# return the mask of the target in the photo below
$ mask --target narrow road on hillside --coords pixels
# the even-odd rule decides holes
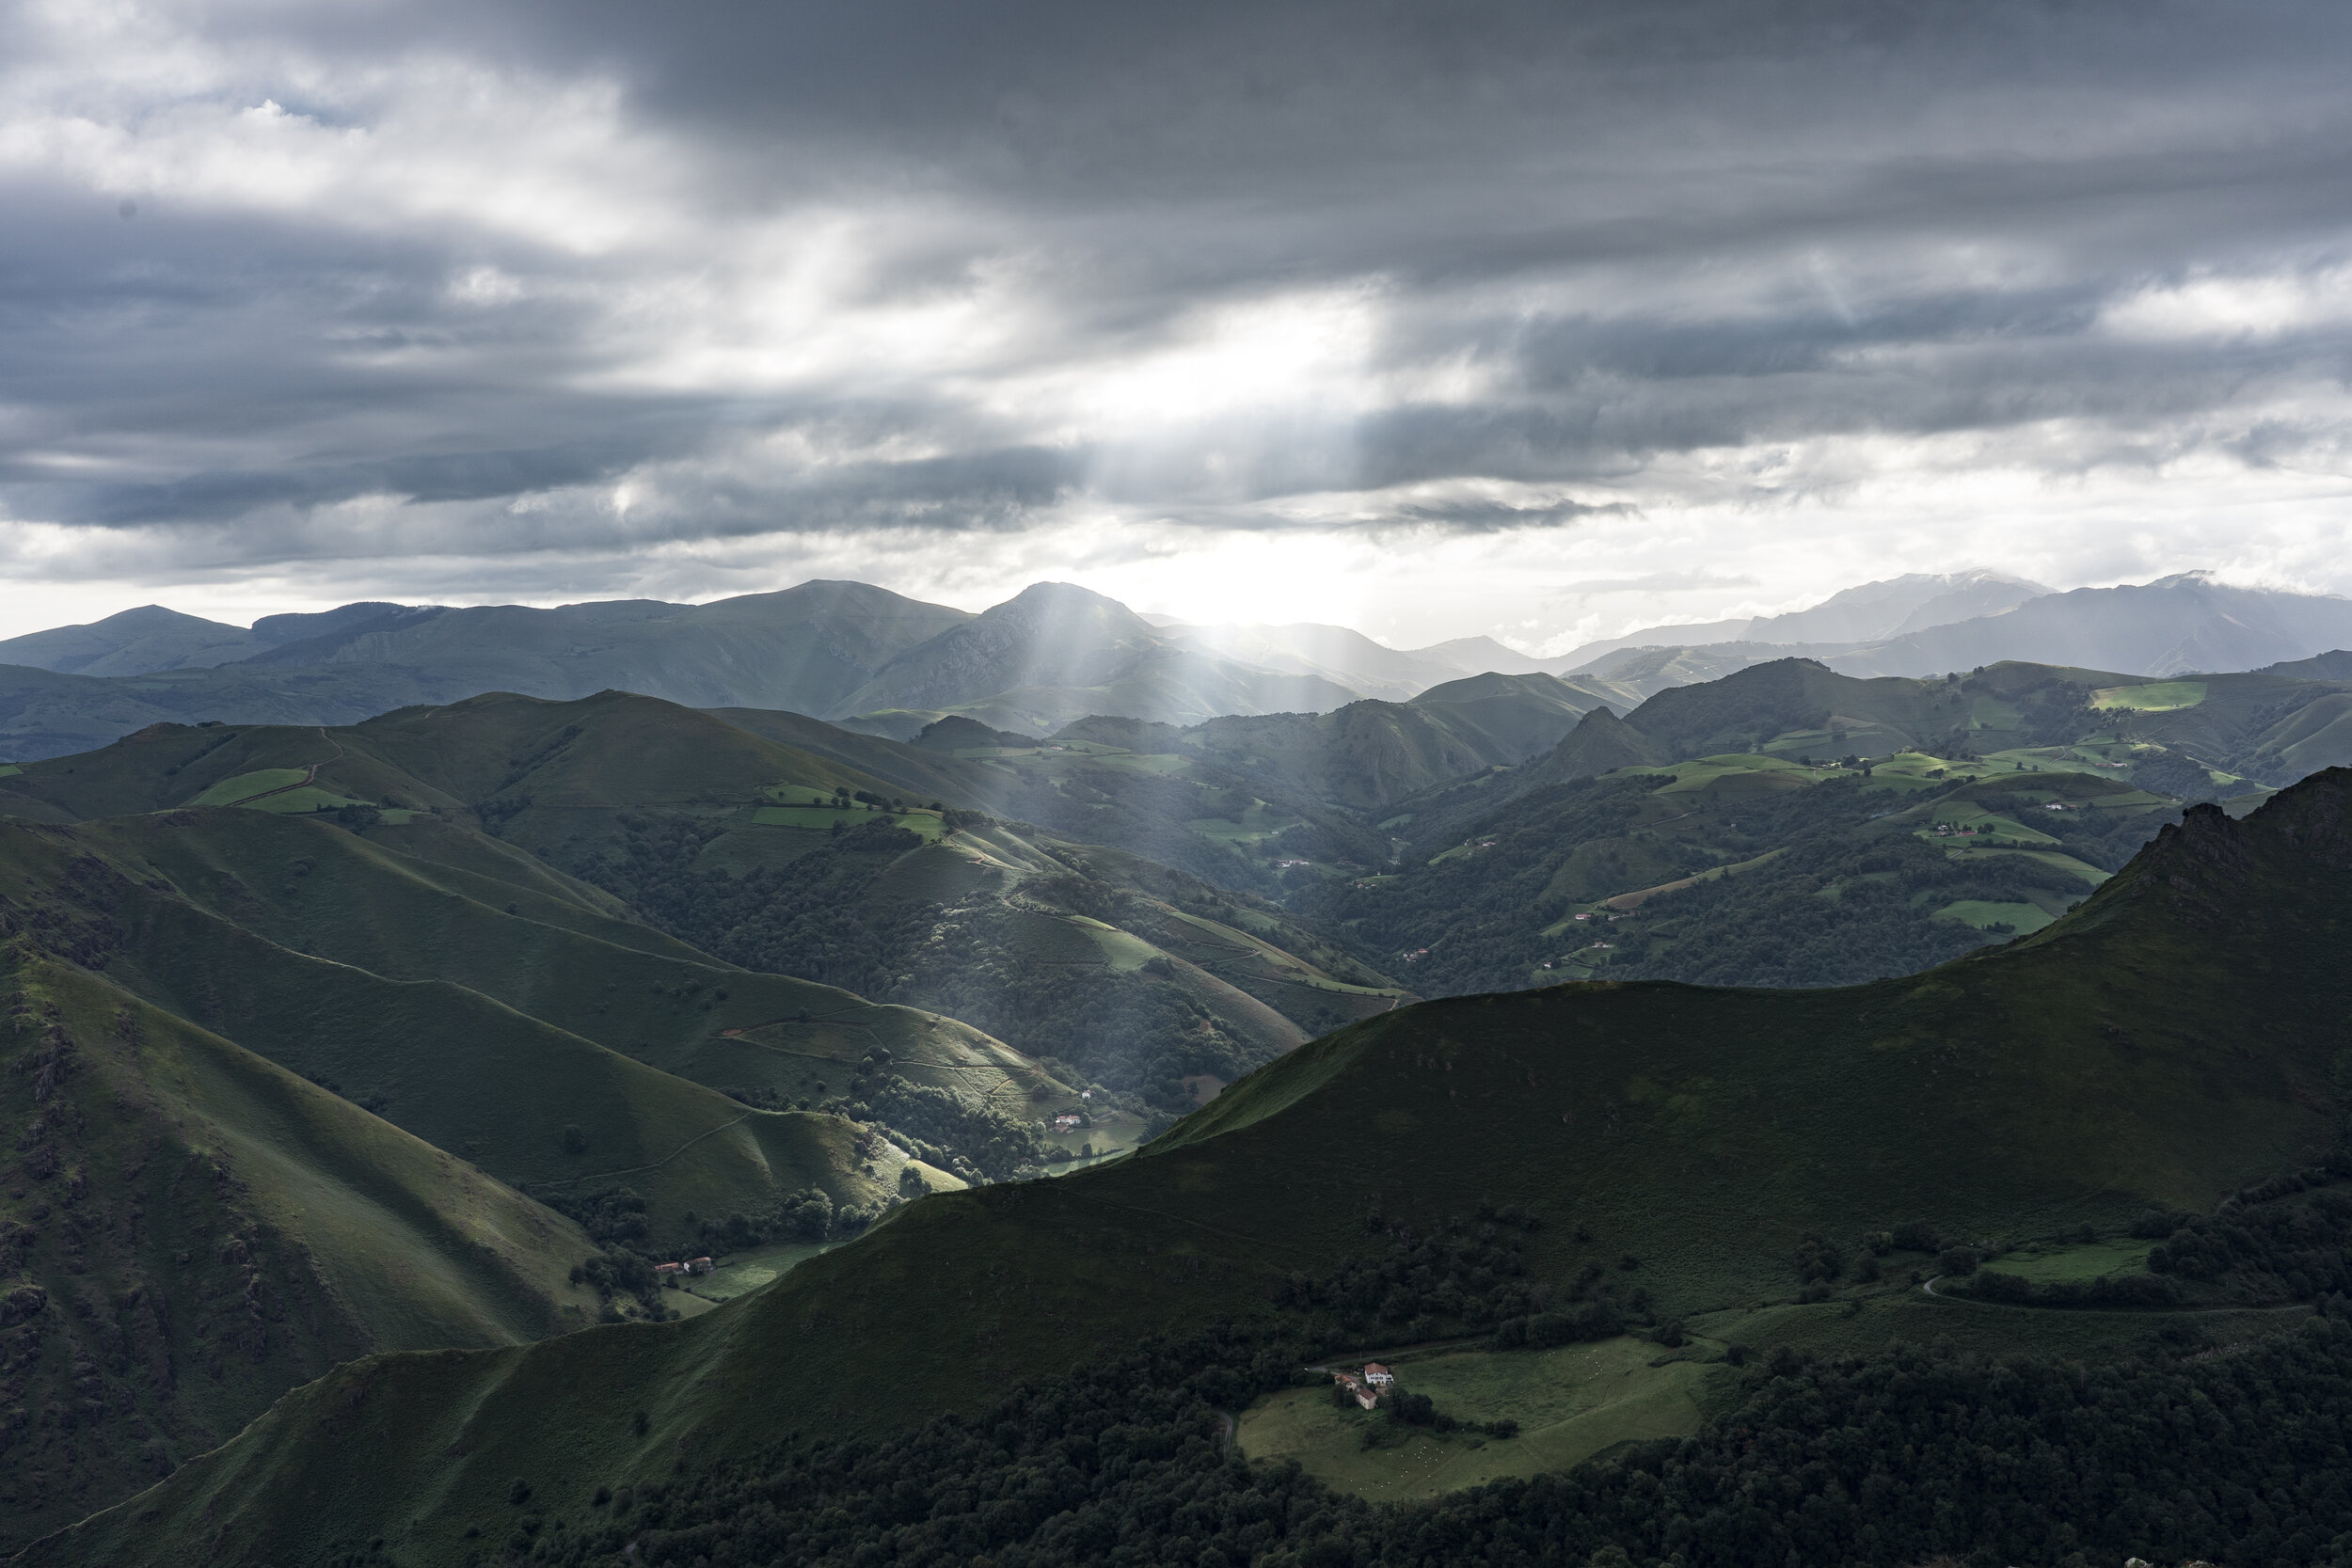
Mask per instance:
[[[687,1141],[660,1160],[634,1167],[548,1181],[544,1185],[554,1187],[576,1185],[584,1181],[604,1180],[656,1169],[675,1159],[698,1143],[748,1120],[756,1112],[747,1112],[741,1116],[713,1127]]]

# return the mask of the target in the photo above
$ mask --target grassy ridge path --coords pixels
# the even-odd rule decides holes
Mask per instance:
[[[1947,1275],[1936,1275],[1923,1282],[1919,1288],[1923,1292],[1940,1303],[1997,1309],[2043,1312],[2066,1309],[2021,1302],[1997,1302],[1980,1301],[1971,1297],[1953,1297],[1937,1291],[1932,1288]],[[2168,1317],[2299,1310],[2309,1312],[2312,1309],[2308,1303],[2294,1302],[2273,1307],[2228,1306],[2216,1307],[2166,1309],[2150,1312],[2151,1316]]]
[[[325,726],[319,726],[319,733],[334,749],[334,755],[327,759],[309,765],[302,780],[295,783],[278,786],[225,803],[233,806],[245,806],[253,802],[294,790],[313,786],[318,769],[343,758],[345,752],[340,743],[327,734]]]

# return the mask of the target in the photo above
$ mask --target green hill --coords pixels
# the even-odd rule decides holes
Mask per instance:
[[[1446,781],[1499,765],[1514,765],[1549,749],[1581,719],[1613,696],[1546,675],[1486,674],[1436,687],[1405,704],[1359,702],[1327,713],[1216,719],[1172,736],[1168,750],[1214,760],[1254,783],[1263,781],[1323,803],[1369,811]]]
[[[2027,772],[1905,752],[1863,768],[1806,766],[1752,752],[1632,767],[1515,796],[1463,788],[1422,804],[1406,830],[1428,834],[1391,876],[1327,885],[1308,905],[1366,957],[1393,964],[1427,994],[1513,989],[1570,978],[1672,978],[1719,984],[1833,985],[1914,972],[2000,937],[2042,928],[2098,885],[2180,809],[2177,801],[2087,770]]]
[[[1908,750],[2031,766],[2118,769],[2137,781],[2207,797],[2239,780],[2275,786],[2352,758],[2336,750],[2347,737],[2329,730],[2346,694],[2345,685],[2256,672],[2172,681],[2045,665],[2004,663],[1940,678],[1850,678],[1806,658],[1785,658],[1750,667],[1719,680],[1661,691],[1624,718],[1652,760],[1674,761],[1718,752],[1749,752],[1796,758],[1873,757]]]
[[[15,1139],[12,1166],[0,1180],[0,1310],[10,1419],[0,1430],[0,1548],[17,1544],[118,1500],[230,1437],[282,1392],[354,1357],[385,1350],[514,1344],[594,1322],[597,1300],[566,1276],[594,1248],[578,1227],[458,1159],[47,950],[80,942],[61,912],[11,879],[0,915],[10,1070],[0,1082]]]
[[[772,974],[748,974],[642,927],[566,899],[408,856],[317,820],[217,809],[103,820],[74,828],[75,858],[60,863],[50,832],[0,822],[0,865],[15,871],[26,895],[85,916],[114,980],[367,1107],[513,1183],[557,1197],[620,1182],[644,1195],[655,1237],[691,1243],[693,1216],[759,1213],[805,1188],[823,1190],[837,1208],[873,1210],[894,1191],[899,1150],[857,1151],[855,1131],[834,1116],[755,1110],[718,1090],[766,1090],[771,1103],[791,1104],[827,1075],[844,1089],[877,1049],[890,1052],[899,1077],[959,1086],[1021,1107],[1068,1091],[997,1043],[956,1023]]]
[[[1213,857],[1243,863],[1180,819],[1213,806],[1173,805],[1149,791],[1206,787],[1108,751],[1037,750],[1012,760],[927,752],[778,714],[768,728],[826,748],[786,745],[708,715],[617,691],[565,705],[497,693],[439,708],[406,708],[346,729],[153,727],[95,752],[31,764],[0,784],[0,808],[66,819],[156,811],[199,799],[238,801],[250,836],[273,804],[318,790],[358,801],[369,840],[447,869],[371,862],[369,900],[406,898],[415,912],[379,912],[316,873],[289,878],[275,847],[235,874],[251,900],[206,907],[276,942],[401,980],[445,979],[572,1035],[718,1089],[750,1089],[761,1105],[828,1104],[875,1048],[912,1069],[938,1053],[899,1021],[818,1036],[803,1015],[960,1020],[1118,1094],[1125,1118],[1099,1117],[1069,1148],[1130,1148],[1148,1116],[1180,1114],[1209,1081],[1226,1082],[1320,1031],[1394,1005],[1405,992],[1262,900],[1230,893],[1114,847],[1100,848],[907,793],[907,780],[961,783],[998,811],[1030,803],[1078,828],[1155,823]],[[1070,1092],[971,1030],[941,1023],[935,1038],[972,1059],[930,1064],[977,1094],[1040,1112]],[[872,1011],[850,996],[719,974],[738,967],[840,988],[919,1011]],[[1097,776],[1138,780],[1148,791],[1113,808],[1108,824],[1086,803]],[[596,943],[567,971],[532,943],[556,942],[555,926]],[[681,1037],[676,997],[731,989],[723,1017],[694,1010]],[[607,957],[600,944],[646,949],[654,935],[627,908],[678,939],[644,956]],[[709,1215],[709,1201],[688,1198],[668,1207]],[[509,902],[518,919],[477,925]],[[515,989],[525,974],[545,976],[532,995]]]
[[[389,1561],[446,1561],[515,1530],[521,1506],[587,1522],[596,1486],[651,1483],[797,1433],[879,1430],[946,1409],[976,1410],[1011,1387],[1160,1332],[1293,1319],[1362,1346],[1432,1338],[1525,1306],[1524,1335],[1616,1318],[1728,1325],[1753,1348],[1944,1332],[1986,1350],[2133,1344],[2164,1317],[1956,1304],[1824,1259],[1891,1247],[1895,1265],[1939,1266],[1921,1245],[1970,1255],[2121,1236],[2152,1208],[2200,1212],[2249,1183],[2322,1157],[2339,1136],[2333,1073],[2352,990],[2352,773],[2333,771],[2291,788],[2242,821],[2199,807],[2072,913],[2035,937],[1920,974],[1851,989],[1782,992],[1613,983],[1429,1003],[1357,1023],[1262,1069],[1138,1156],[1058,1180],[935,1196],[723,1309],[680,1323],[595,1330],[522,1349],[373,1358],[290,1396],[250,1430],[148,1495],[42,1544],[34,1562],[166,1562],[223,1550],[255,1560],[308,1560],[378,1535]],[[1429,1275],[1380,1269],[1417,1245],[1434,1260]],[[1446,1229],[1477,1210],[1486,1228]]]
[[[1596,709],[1549,752],[1518,767],[1440,784],[1398,802],[1380,826],[1402,841],[1399,863],[1383,876],[1324,879],[1288,900],[1368,961],[1387,965],[1433,995],[1595,977],[1784,985],[1841,984],[1922,969],[1981,943],[2042,928],[2117,867],[2186,800],[2226,799],[2242,815],[2308,758],[2327,756],[2340,689],[2262,673],[2164,681],[2014,664],[1943,680],[1847,678],[1806,659],[1785,659],[1657,694],[1623,719]]]

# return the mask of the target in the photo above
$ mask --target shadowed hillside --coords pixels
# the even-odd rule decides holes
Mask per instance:
[[[872,1430],[992,1396],[1152,1332],[1269,1317],[1323,1271],[1479,1205],[1538,1218],[1523,1251],[1527,1278],[1554,1287],[1637,1273],[1643,1294],[1626,1309],[1662,1318],[1799,1298],[1810,1243],[1899,1227],[2000,1239],[2122,1226],[2151,1207],[2200,1210],[2246,1181],[2318,1158],[2338,1135],[2331,1080],[2352,981],[2339,956],[2352,927],[2352,773],[2336,771],[2296,785],[2242,823],[2200,807],[2071,915],[2037,937],[1911,978],[1838,990],[1783,992],[1614,984],[1430,1003],[1352,1026],[1262,1069],[1137,1157],[1062,1180],[934,1197],[752,1297],[688,1323],[595,1331],[523,1351],[381,1358],[336,1372],[151,1495],[42,1545],[38,1562],[167,1561],[221,1539],[253,1559],[301,1557],[380,1530],[396,1560],[447,1557],[469,1526],[503,1530],[516,1476],[560,1509],[579,1510],[591,1485],[663,1477],[680,1453],[707,1462],[800,1430]],[[326,1457],[328,1434],[382,1457],[364,1468]]]
[[[382,1350],[510,1344],[594,1322],[597,1299],[566,1277],[594,1249],[577,1227],[465,1164],[317,1086],[132,995],[74,959],[52,955],[87,937],[12,879],[0,901],[0,975],[10,1070],[0,1082],[17,1140],[0,1188],[0,1335],[11,1419],[0,1428],[0,1544],[17,1544],[126,1496],[231,1436],[282,1391],[352,1357]]]

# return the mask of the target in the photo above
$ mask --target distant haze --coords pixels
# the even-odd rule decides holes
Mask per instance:
[[[1979,568],[2066,591],[2208,569],[2236,586],[2352,592],[2345,508],[2352,295],[2350,10],[2303,0],[2047,6],[1666,0],[1368,7],[1307,0],[1158,8],[904,0],[546,7],[507,0],[275,8],[132,0],[0,12],[0,637],[158,602],[222,622],[346,604],[707,600],[845,578],[977,613],[1039,580],[1073,581],[1191,625],[1346,625],[1402,649],[1483,635],[1545,658],[1659,625],[1771,620],[1851,583]]]

